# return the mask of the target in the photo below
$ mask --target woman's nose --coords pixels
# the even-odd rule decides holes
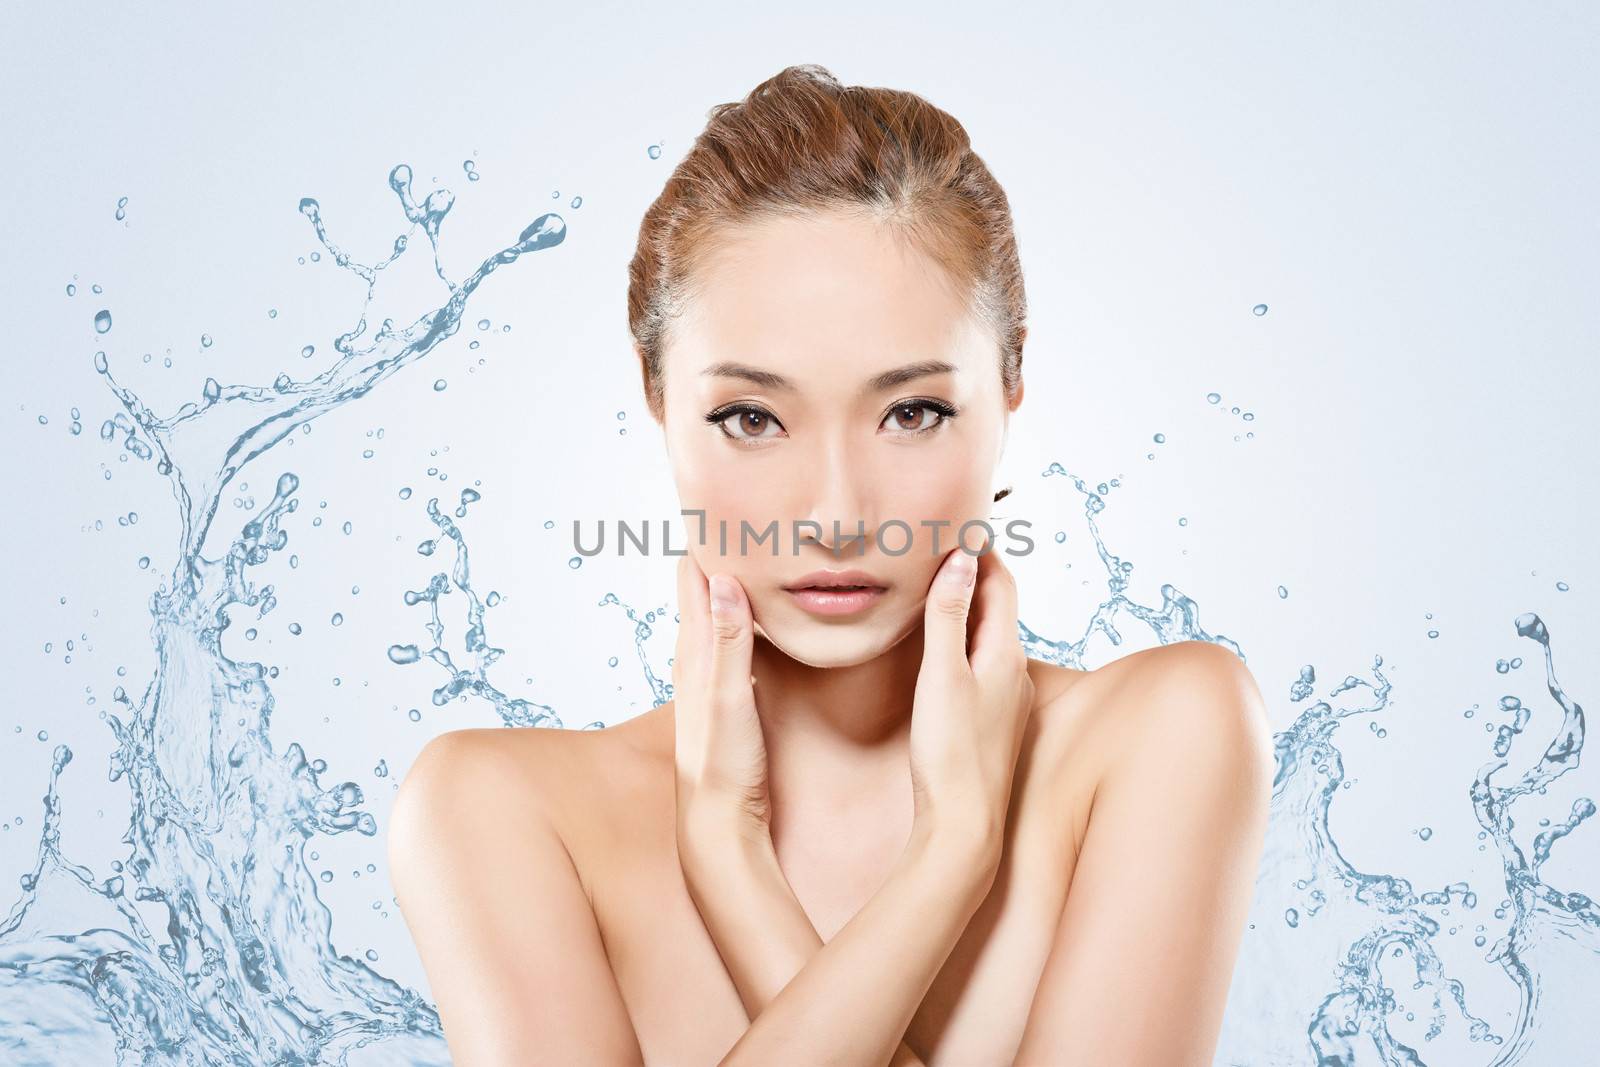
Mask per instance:
[[[834,550],[857,552],[865,546],[853,545],[854,540],[873,537],[877,518],[870,514],[870,501],[875,495],[867,483],[872,475],[864,466],[861,457],[839,442],[822,448],[801,460],[802,469],[796,472],[796,498],[801,504],[797,518],[804,521],[798,528],[802,543],[815,543]]]

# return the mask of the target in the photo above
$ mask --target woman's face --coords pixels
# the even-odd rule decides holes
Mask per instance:
[[[699,291],[671,326],[664,358],[664,433],[682,509],[704,511],[704,545],[695,515],[684,516],[684,541],[704,572],[733,574],[748,594],[759,631],[792,658],[816,666],[845,666],[868,661],[896,644],[919,625],[932,576],[966,521],[989,518],[1007,418],[995,340],[965,309],[963,299],[935,261],[880,223],[839,213],[749,223],[721,241],[696,278]],[[863,570],[882,589],[853,611],[838,594],[794,592],[793,587],[818,571]],[[977,552],[987,535],[974,525],[964,543]]]

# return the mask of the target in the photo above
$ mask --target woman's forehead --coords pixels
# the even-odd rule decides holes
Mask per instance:
[[[863,380],[912,361],[943,360],[963,369],[992,363],[992,345],[986,343],[968,307],[942,269],[931,258],[870,220],[830,219],[819,221],[786,218],[762,223],[724,239],[700,266],[683,315],[673,326],[672,369],[696,375],[715,364],[731,362],[764,367],[793,378],[818,370],[834,381],[842,369]]]

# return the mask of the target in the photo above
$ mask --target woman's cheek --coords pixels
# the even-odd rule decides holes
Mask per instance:
[[[702,511],[704,516],[690,515],[684,519],[691,536],[698,536],[703,522],[705,550],[709,557],[725,556],[731,559],[773,558],[775,543],[779,554],[790,552],[790,522],[779,494],[761,480],[723,479],[714,483],[696,487],[692,499],[686,492],[682,497],[682,508]]]
[[[901,480],[883,520],[899,519],[909,525],[915,533],[919,549],[930,555],[946,552],[955,545],[955,536],[961,525],[975,517],[984,517],[988,512],[982,507],[982,500],[992,499],[993,490],[983,490],[981,481],[956,470],[945,477],[917,477]],[[936,527],[938,532],[938,550],[932,547],[932,537]]]

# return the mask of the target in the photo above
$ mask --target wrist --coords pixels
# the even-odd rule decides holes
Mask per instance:
[[[776,867],[776,856],[767,825],[749,818],[746,813],[720,804],[700,803],[681,806],[677,814],[676,833],[680,864],[685,874],[706,880],[739,875],[764,870],[769,862]]]
[[[1003,848],[1003,826],[981,819],[940,820],[920,814],[915,820],[905,849],[904,862],[913,867],[967,884],[989,886],[998,870]]]

